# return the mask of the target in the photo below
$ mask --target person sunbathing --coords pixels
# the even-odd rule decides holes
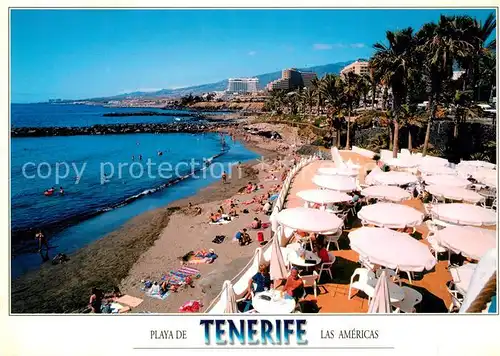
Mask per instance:
[[[271,202],[269,201],[267,201],[263,206],[262,208],[262,212],[267,215],[270,213],[272,206]]]
[[[233,217],[237,217],[238,215],[235,208],[233,204],[231,206],[228,215],[229,213],[229,216]]]
[[[262,227],[262,223],[261,220],[256,217],[255,217],[253,221],[252,222],[251,227],[254,229],[259,229]]]
[[[216,221],[218,221],[222,218],[222,214],[220,210],[218,210],[216,214],[215,212],[215,216],[214,214]]]
[[[218,220],[216,214],[212,213],[211,212],[210,218],[210,222],[212,223],[216,223]]]
[[[242,246],[251,243],[251,239],[248,233],[246,228],[244,228],[236,233],[235,237],[238,241],[241,247]]]
[[[253,190],[253,184],[250,182],[249,182],[246,188],[247,193],[251,193]]]
[[[224,210],[222,206],[219,207],[219,212],[222,214],[224,214]]]

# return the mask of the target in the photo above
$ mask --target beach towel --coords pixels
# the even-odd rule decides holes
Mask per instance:
[[[209,225],[222,225],[230,223],[233,220],[229,219],[231,220],[219,220],[216,222],[209,222]]]
[[[124,304],[132,308],[134,308],[141,304],[143,301],[143,299],[138,298],[128,295],[124,295],[121,297],[116,299],[116,302]]]
[[[160,290],[158,285],[154,285],[149,289],[145,290],[145,294],[150,297],[153,298],[157,299],[164,300],[169,296],[170,292],[167,291],[165,294],[161,295]]]
[[[179,309],[179,312],[193,312],[195,313],[200,311],[203,306],[202,302],[198,300],[190,300],[182,305]]]
[[[220,244],[225,240],[225,236],[223,235],[217,235],[212,241],[213,243]]]

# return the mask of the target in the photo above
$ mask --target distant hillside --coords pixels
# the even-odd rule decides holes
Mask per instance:
[[[189,94],[189,93],[198,94],[215,91],[222,91],[226,89],[229,81],[226,79],[218,82],[176,89],[164,89],[154,92],[136,92],[117,95],[106,99],[140,98],[141,97],[162,97],[181,96]],[[347,62],[342,62],[329,64],[306,68],[298,68],[298,70],[315,72],[321,79],[325,74],[330,73],[338,74],[342,68],[355,61],[349,61]],[[259,87],[264,88],[268,83],[281,77],[281,71],[273,72],[255,76],[259,79]],[[105,98],[97,98],[94,100],[101,100]]]

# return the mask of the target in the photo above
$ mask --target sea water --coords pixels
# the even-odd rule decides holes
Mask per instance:
[[[170,134],[145,134],[23,138],[11,138],[11,227],[13,239],[24,234],[24,238],[34,230],[40,228],[55,232],[49,234],[49,245],[57,247],[50,250],[50,257],[59,252],[71,253],[118,228],[128,220],[144,212],[164,206],[173,201],[194,195],[201,189],[220,178],[222,168],[228,170],[230,164],[247,161],[256,158],[256,154],[246,149],[242,144],[226,139],[230,149],[219,157],[215,158],[212,165],[196,178],[188,178],[171,185],[165,186],[178,176],[185,176],[192,172],[192,167],[202,168],[204,160],[221,153],[221,137],[215,133],[195,134],[174,133]],[[25,249],[17,249],[13,254],[11,276],[15,277],[42,264],[32,240]],[[174,168],[161,177],[155,168],[162,164]],[[117,171],[119,164],[130,166],[135,163],[134,169],[123,168],[120,177]],[[52,187],[56,188],[53,196],[45,196],[44,191]],[[55,169],[59,163],[59,176],[66,176],[56,181]],[[151,175],[147,171],[147,160],[152,164]],[[26,241],[13,241],[12,245],[17,246]],[[69,168],[67,175],[62,162],[68,164]],[[64,190],[64,195],[58,194],[61,186]],[[140,164],[145,172],[140,176]],[[115,171],[111,172],[111,165]]]

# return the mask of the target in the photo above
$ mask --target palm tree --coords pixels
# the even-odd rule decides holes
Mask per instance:
[[[386,31],[386,37],[389,45],[377,43],[373,46],[376,51],[372,59],[372,64],[387,80],[387,84],[391,87],[393,96],[392,111],[394,131],[393,138],[393,157],[396,157],[399,149],[399,124],[398,120],[403,102],[406,98],[409,67],[411,65],[414,48],[414,42],[413,29],[410,27],[396,32]]]
[[[301,98],[303,102],[304,106],[308,108],[308,113],[311,114],[312,114],[312,108],[314,101],[314,97],[315,95],[312,89],[308,88],[306,88],[302,91],[301,96]]]
[[[313,78],[311,82],[312,84],[312,91],[314,94],[316,98],[317,107],[317,111],[316,114],[320,116],[320,108],[322,104],[322,93],[321,89],[323,82],[322,84],[322,80],[317,77]]]
[[[467,40],[469,36],[464,36],[464,30],[459,28],[467,21],[463,18],[449,17],[441,15],[439,22],[425,24],[417,34],[418,50],[422,60],[422,67],[427,78],[428,86],[427,92],[429,100],[429,119],[427,125],[422,156],[426,155],[430,137],[430,128],[436,113],[437,104],[440,102],[443,88],[443,83],[451,78],[453,73],[453,65],[455,61],[466,57],[473,47]]]
[[[320,88],[321,96],[324,100],[327,106],[328,112],[328,119],[330,123],[330,128],[333,138],[333,131],[336,131],[336,141],[335,145],[340,146],[341,123],[338,117],[341,108],[343,91],[343,82],[338,76],[331,74],[327,74],[321,81],[321,86]]]
[[[496,46],[496,41],[494,38],[489,41],[490,35],[495,32],[496,24],[494,13],[490,13],[484,23],[481,22],[468,16],[457,16],[455,20],[457,30],[463,39],[470,43],[471,47],[464,57],[456,58],[461,67],[465,69],[465,78],[463,90],[477,90],[477,95],[476,100],[480,100],[481,79],[480,66],[481,57],[495,52]]]
[[[377,92],[377,87],[380,82],[380,74],[374,67],[370,60],[369,67],[369,71],[368,78],[370,86],[371,94],[371,103],[372,109],[375,109],[375,100]]]
[[[356,102],[359,102],[359,92],[358,90],[359,76],[353,72],[349,72],[347,75],[343,76],[344,83],[343,94],[344,102],[347,107],[347,114],[348,112],[347,121],[347,130],[346,149],[350,149],[350,124],[352,112],[353,107]]]
[[[371,80],[370,75],[363,75],[359,76],[358,80],[357,85],[358,90],[363,99],[363,104],[365,110],[367,107],[367,97],[371,87]],[[372,96],[372,100],[373,102],[373,98]]]

